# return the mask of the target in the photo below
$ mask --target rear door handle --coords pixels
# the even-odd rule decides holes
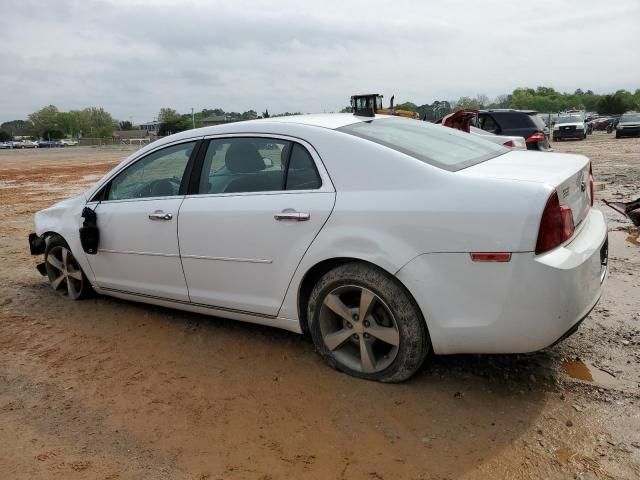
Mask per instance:
[[[155,221],[168,221],[172,219],[173,215],[170,213],[166,213],[162,211],[156,211],[153,213],[148,215],[148,219]]]
[[[290,211],[286,210],[288,211],[283,211],[275,215],[274,214],[274,219],[280,221],[308,221],[310,218],[310,214],[305,212]]]

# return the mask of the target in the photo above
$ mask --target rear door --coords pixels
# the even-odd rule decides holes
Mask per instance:
[[[273,316],[277,314],[293,274],[303,255],[330,215],[335,201],[335,191],[317,154],[307,143],[292,139],[258,136],[236,136],[228,138],[212,138],[201,160],[200,175],[196,191],[186,197],[181,207],[178,231],[182,264],[192,302],[229,310]]]
[[[87,255],[97,285],[105,289],[188,302],[188,295],[179,255],[177,226],[179,208],[184,198],[181,192],[181,185],[186,174],[187,165],[196,145],[195,140],[162,148],[143,157],[116,175],[99,194],[104,196],[98,205],[88,204],[96,209],[100,238],[99,249],[96,255]]]

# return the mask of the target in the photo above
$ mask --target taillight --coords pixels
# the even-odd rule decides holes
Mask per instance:
[[[503,146],[510,148],[516,147],[515,146],[515,142],[514,144],[513,140],[507,140],[507,141],[503,143]]]
[[[589,175],[589,181],[590,201],[590,205],[593,206],[594,204],[594,180],[592,172],[592,167],[590,162]]]
[[[571,208],[565,205],[560,205],[557,192],[554,192],[549,198],[542,215],[536,247],[535,253],[540,254],[548,251],[558,246],[573,236],[575,227]]]
[[[526,140],[526,143],[541,142],[545,140],[544,132],[538,131],[529,136]]]

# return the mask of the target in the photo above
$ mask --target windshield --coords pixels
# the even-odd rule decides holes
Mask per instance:
[[[582,122],[581,118],[577,116],[560,116],[556,122],[557,123],[575,123]]]
[[[620,122],[640,122],[640,113],[636,113],[632,114],[625,114],[620,118]]]
[[[406,154],[431,165],[450,171],[456,171],[485,161],[508,152],[509,150],[499,145],[461,131],[416,120],[397,118],[384,118],[348,125],[337,130],[366,139]]]

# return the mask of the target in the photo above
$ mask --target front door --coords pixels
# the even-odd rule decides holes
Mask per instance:
[[[178,230],[183,267],[192,302],[234,310],[273,316],[277,314],[295,270],[307,249],[328,218],[334,205],[335,192],[320,162],[302,144],[284,139],[235,137],[237,138],[211,140],[204,159],[198,194],[187,196],[181,206]]]
[[[97,286],[102,288],[143,295],[183,301],[188,301],[188,294],[179,254],[177,230],[179,208],[185,197],[179,193],[187,165],[196,143],[192,141],[171,146],[153,152],[137,161],[115,176],[106,187],[104,198],[96,207],[100,236],[99,249],[97,255],[87,255]]]

